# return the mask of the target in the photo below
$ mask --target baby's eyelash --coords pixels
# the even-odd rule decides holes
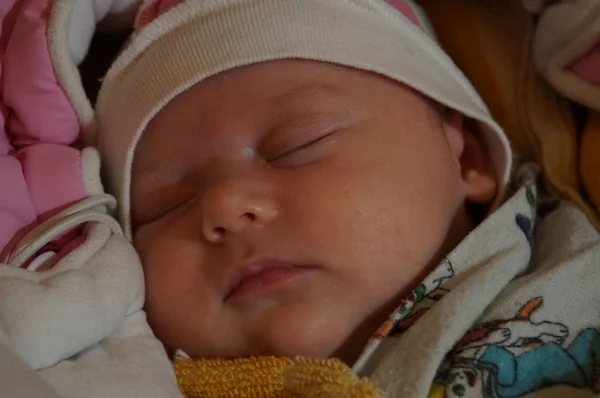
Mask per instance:
[[[286,156],[311,146],[328,137],[336,131],[332,131],[332,132],[324,134],[314,139],[302,144],[296,146],[279,154],[269,158],[267,158],[267,162],[272,162],[282,158]]]

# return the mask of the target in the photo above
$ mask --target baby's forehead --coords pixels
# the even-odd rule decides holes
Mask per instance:
[[[415,91],[400,83],[374,73],[362,71],[338,65],[314,61],[298,60],[280,60],[260,63],[227,71],[205,79],[179,95],[168,103],[154,119],[159,119],[166,113],[179,111],[190,115],[205,112],[211,116],[217,116],[226,109],[235,108],[236,104],[249,109],[259,105],[277,109],[282,108],[320,106],[324,108],[336,102],[367,102],[377,100],[378,95],[390,94],[410,96],[419,95]],[[252,102],[251,106],[245,102]]]

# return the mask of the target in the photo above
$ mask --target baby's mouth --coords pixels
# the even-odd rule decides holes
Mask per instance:
[[[300,278],[315,267],[304,266],[276,259],[263,257],[233,267],[229,278],[228,289],[224,298],[224,302],[232,299],[241,300],[247,300],[273,292],[284,288],[291,283]]]

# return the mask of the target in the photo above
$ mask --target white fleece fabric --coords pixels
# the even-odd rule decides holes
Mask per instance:
[[[17,355],[62,397],[176,397],[180,395],[170,362],[161,344],[152,333],[142,309],[144,293],[142,267],[130,243],[101,223],[91,225],[86,242],[67,256],[49,271],[37,272],[0,266],[0,341]]]

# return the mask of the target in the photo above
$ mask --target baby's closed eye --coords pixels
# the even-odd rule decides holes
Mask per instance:
[[[353,123],[345,118],[335,115],[317,114],[306,117],[294,118],[292,122],[281,127],[277,127],[273,132],[267,135],[259,147],[259,153],[272,167],[281,168],[290,168],[306,166],[323,158],[328,154],[332,144],[336,143],[336,135],[349,127]]]
[[[309,135],[302,140],[299,140],[288,149],[272,157],[267,159],[271,166],[278,168],[287,168],[300,167],[312,163],[325,155],[326,145],[335,143],[333,136],[337,131],[331,131],[333,132],[328,132],[316,134],[316,137]]]

